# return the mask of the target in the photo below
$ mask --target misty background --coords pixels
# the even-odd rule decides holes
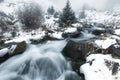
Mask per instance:
[[[116,7],[120,6],[120,0],[70,0],[72,8],[76,11],[80,9],[83,5],[86,5],[94,8],[98,10],[107,10],[105,9],[109,10],[108,9],[110,10],[114,8],[115,7]],[[58,9],[62,9],[64,6],[67,0],[47,0],[49,1],[49,5],[52,5]]]
[[[70,1],[72,8],[75,12],[79,11],[82,7],[84,5],[88,5],[86,6],[91,7],[97,10],[111,10],[116,7],[120,7],[120,0],[70,0]],[[10,2],[23,2],[21,1],[29,2],[27,1],[31,2],[30,1],[39,3],[42,7],[43,5],[43,9],[46,9],[51,6],[51,5],[55,7],[56,10],[60,10],[61,11],[65,5],[67,0],[5,0],[3,1]]]

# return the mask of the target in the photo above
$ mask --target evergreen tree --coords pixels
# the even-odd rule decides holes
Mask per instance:
[[[49,9],[48,7],[47,13],[48,11],[48,14],[53,15],[55,12],[55,10],[53,6],[52,5]]]
[[[65,27],[66,25],[66,27],[71,25],[71,24],[76,22],[76,20],[75,13],[72,11],[69,0],[68,0],[65,7],[64,8],[62,13],[59,18],[59,26],[61,27]]]
[[[81,11],[80,10],[79,18],[82,19],[86,17],[85,12],[85,7],[84,5]]]

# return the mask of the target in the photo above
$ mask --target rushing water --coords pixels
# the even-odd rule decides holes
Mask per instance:
[[[76,73],[71,70],[71,68],[70,64],[66,61],[64,57],[62,56],[61,51],[66,44],[66,41],[49,41],[44,44],[34,45],[32,45],[28,44],[28,48],[27,49],[23,54],[15,56],[11,58],[2,64],[0,66],[0,80],[80,80],[80,79]]]

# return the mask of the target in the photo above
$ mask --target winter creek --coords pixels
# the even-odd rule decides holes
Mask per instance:
[[[61,51],[67,43],[67,41],[66,40],[62,40],[60,41],[47,41],[46,43],[42,44],[35,45],[29,44],[27,45],[28,47],[26,51],[23,54],[15,56],[11,58],[5,62],[0,65],[0,80],[80,80],[78,76],[75,72],[72,71],[70,63],[67,61],[66,60],[61,53]]]

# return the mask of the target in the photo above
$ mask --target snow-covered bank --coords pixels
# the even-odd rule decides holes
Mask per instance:
[[[120,59],[111,58],[113,57],[110,55],[95,54],[93,54],[87,57],[87,63],[86,63],[80,67],[80,72],[84,74],[85,76],[85,80],[120,80],[120,70],[119,72],[120,66],[117,70],[117,74],[116,75],[112,75],[113,68],[114,66],[113,67],[114,63],[113,62],[119,63],[120,65]],[[91,60],[92,64],[89,63]]]

